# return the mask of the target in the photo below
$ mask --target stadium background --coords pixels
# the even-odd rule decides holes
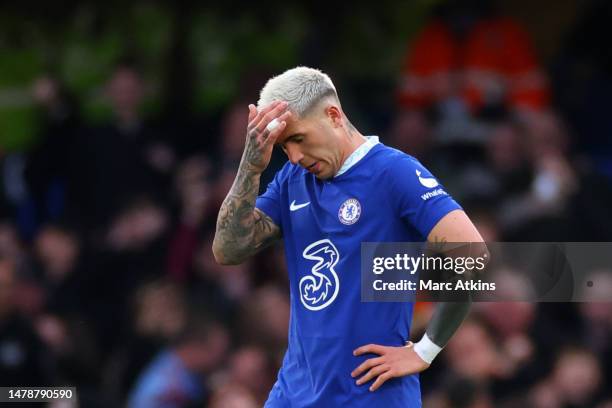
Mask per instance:
[[[211,246],[217,210],[232,182],[242,150],[247,109],[268,77],[298,64],[322,68],[334,78],[345,110],[359,129],[420,158],[464,206],[488,241],[612,241],[612,120],[608,101],[612,92],[611,7],[608,1],[430,1],[396,2],[382,0],[375,5],[314,2],[309,5],[227,1],[215,6],[190,1],[180,2],[13,2],[0,7],[0,385],[72,385],[78,387],[82,407],[122,406],[134,394],[156,393],[176,406],[259,407],[273,383],[285,348],[288,319],[288,291],[282,251],[277,247],[238,267],[220,267],[213,262]],[[425,407],[612,407],[612,307],[606,303],[476,304],[473,313],[429,371],[422,375]],[[417,305],[413,333],[417,339],[431,314],[431,304]],[[163,366],[161,356],[179,356],[188,366]],[[262,185],[286,159],[277,153]]]

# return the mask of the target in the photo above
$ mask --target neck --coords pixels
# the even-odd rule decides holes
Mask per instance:
[[[366,142],[366,138],[355,128],[351,125],[347,131],[347,144],[340,165],[342,166],[349,156],[361,145]]]

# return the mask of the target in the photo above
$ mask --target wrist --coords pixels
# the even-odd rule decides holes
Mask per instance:
[[[242,171],[251,176],[260,176],[265,170],[267,166],[260,163],[256,163],[251,160],[246,154],[242,159],[239,167],[239,171]]]
[[[439,353],[443,348],[437,345],[430,339],[426,333],[425,333],[420,341],[414,344],[414,350],[417,355],[424,361],[430,365],[434,359]]]

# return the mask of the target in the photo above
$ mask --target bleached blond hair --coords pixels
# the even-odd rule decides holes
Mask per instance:
[[[288,103],[289,109],[300,117],[306,116],[319,102],[328,97],[333,97],[339,105],[339,101],[335,87],[329,76],[321,71],[316,69],[300,66],[286,71],[279,75],[269,79],[261,91],[258,103],[258,108],[264,107],[276,100],[284,101]]]

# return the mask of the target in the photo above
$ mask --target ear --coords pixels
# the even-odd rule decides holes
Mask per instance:
[[[343,114],[341,110],[338,106],[333,105],[329,105],[325,110],[326,115],[331,122],[333,127],[335,128],[342,127],[343,125]]]

